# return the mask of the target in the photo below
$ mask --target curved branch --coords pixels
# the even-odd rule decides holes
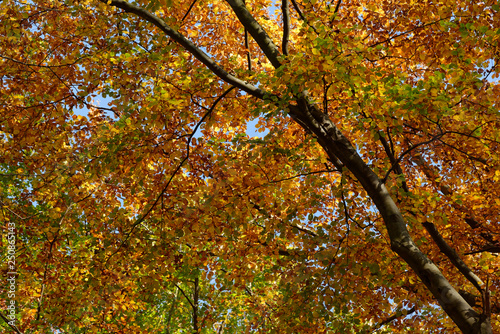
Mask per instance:
[[[375,204],[383,219],[391,241],[391,248],[409,265],[438,301],[444,310],[453,320],[464,333],[472,333],[477,326],[488,327],[481,317],[467,302],[450,283],[435,264],[416,246],[407,229],[405,221],[398,207],[382,181],[368,165],[362,159],[352,144],[329,118],[327,114],[323,113],[303,95],[297,98],[298,105],[289,105],[290,112],[301,126],[314,133],[319,143],[331,158],[337,158],[354,174]]]
[[[103,0],[99,0],[102,2],[121,9],[129,13],[133,13],[147,21],[153,24],[160,29],[167,35],[183,47],[212,71],[216,75],[221,79],[230,84],[237,87],[251,95],[258,98],[264,98],[265,92],[259,88],[252,85],[230,74],[220,66],[208,55],[192,42],[169,26],[160,18],[145,9],[122,0],[113,0],[109,1]]]

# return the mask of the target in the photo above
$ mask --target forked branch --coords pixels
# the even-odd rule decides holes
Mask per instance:
[[[105,0],[99,0],[102,2],[124,10],[129,13],[133,13],[147,21],[153,24],[164,32],[168,36],[184,48],[196,58],[200,61],[216,75],[224,81],[241,89],[249,94],[258,98],[264,98],[265,92],[258,88],[232,75],[220,66],[207,54],[184,36],[165,23],[165,21],[143,8],[122,0],[113,0],[109,1]]]

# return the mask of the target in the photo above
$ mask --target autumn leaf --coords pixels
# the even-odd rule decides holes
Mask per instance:
[[[500,25],[498,6],[492,2],[340,1],[168,1],[82,0],[77,2],[5,1],[0,8],[0,105],[0,200],[2,235],[1,329],[22,333],[187,333],[302,333],[441,332],[492,333],[500,331],[499,273],[500,229],[500,134],[498,48]]]

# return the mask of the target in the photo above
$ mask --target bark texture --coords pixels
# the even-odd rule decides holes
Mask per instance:
[[[438,268],[414,243],[406,227],[406,223],[398,207],[386,188],[383,182],[363,160],[350,142],[335,125],[326,114],[319,110],[309,99],[304,92],[295,97],[295,101],[288,106],[290,116],[303,128],[308,132],[313,133],[332,161],[339,161],[354,174],[375,204],[383,219],[391,241],[391,247],[414,271],[463,333],[472,334],[491,334],[492,330],[488,315],[481,315],[476,312],[442,274]],[[122,9],[127,12],[135,14],[147,21],[151,22],[203,63],[216,75],[221,79],[260,99],[271,95],[252,85],[231,75],[194,44],[169,26],[161,19],[144,9],[122,0],[101,1]],[[281,66],[279,49],[262,27],[249,12],[242,0],[226,0],[244,27],[251,35],[273,66],[277,68]]]

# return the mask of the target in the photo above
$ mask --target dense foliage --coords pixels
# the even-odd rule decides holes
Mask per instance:
[[[323,0],[191,0],[187,1],[5,0],[0,5],[0,198],[2,221],[2,327],[20,333],[232,333],[440,332],[489,333],[500,331],[500,221],[500,96],[499,71],[500,7],[496,1]],[[9,272],[15,272],[15,290],[10,290]],[[15,311],[7,309],[14,299]],[[15,235],[15,257],[11,239]]]

